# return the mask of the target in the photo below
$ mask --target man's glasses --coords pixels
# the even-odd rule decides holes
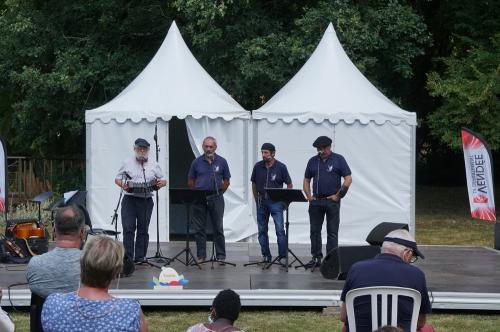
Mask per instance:
[[[413,249],[409,248],[405,249],[408,250],[412,253],[412,256],[410,260],[410,263],[415,263],[418,259],[418,257],[416,253]]]

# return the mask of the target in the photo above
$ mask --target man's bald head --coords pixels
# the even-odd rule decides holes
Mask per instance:
[[[55,217],[54,228],[55,226],[55,232],[57,236],[65,235],[72,236],[79,236],[84,226],[84,216],[81,210],[75,205],[64,207],[58,210]]]

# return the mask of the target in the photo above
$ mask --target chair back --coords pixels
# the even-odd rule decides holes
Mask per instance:
[[[346,295],[347,318],[350,332],[356,332],[356,325],[354,307],[354,300],[359,297],[364,296],[370,296],[371,300],[371,308],[372,330],[375,330],[384,325],[398,326],[397,322],[398,316],[398,296],[408,297],[413,299],[413,308],[411,320],[411,332],[416,332],[419,312],[420,311],[421,297],[420,292],[414,289],[400,287],[384,286],[377,286],[375,287],[367,287],[350,290]],[[388,298],[392,297],[391,316],[391,322],[388,323]],[[378,310],[378,296],[381,296],[381,325],[378,324],[378,319],[379,315]]]

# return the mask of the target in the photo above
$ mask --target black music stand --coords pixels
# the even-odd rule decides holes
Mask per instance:
[[[296,261],[300,263],[299,267],[306,267],[303,263],[293,252],[289,247],[289,206],[291,202],[308,202],[302,191],[298,189],[275,188],[271,189],[265,189],[271,200],[276,201],[282,201],[285,205],[285,213],[286,217],[285,222],[286,244],[286,249],[287,253],[286,258],[286,272],[288,272],[288,268]],[[281,257],[277,256],[273,261],[266,266],[266,270]],[[290,254],[294,257],[294,261],[289,264],[288,261],[288,254]]]
[[[186,247],[169,260],[172,261],[177,260],[186,266],[191,265],[196,265],[200,269],[202,268],[197,261],[190,248],[189,244],[190,234],[189,227],[191,220],[191,206],[193,203],[197,203],[206,201],[206,196],[205,191],[181,188],[169,188],[170,198],[171,204],[181,204],[185,206],[187,214],[186,229]],[[179,257],[184,253],[186,254],[185,261],[182,261]]]
[[[39,224],[42,223],[41,212],[41,203],[42,203],[52,196],[54,194],[51,192],[44,192],[40,194],[31,199],[31,201],[37,203],[38,207],[38,222]]]

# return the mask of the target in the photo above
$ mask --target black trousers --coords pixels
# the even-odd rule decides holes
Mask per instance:
[[[123,232],[123,242],[125,250],[125,254],[130,258],[136,260],[141,260],[146,257],[147,250],[149,242],[149,236],[148,231],[154,203],[152,198],[137,197],[129,195],[125,195],[122,202],[121,208],[121,212]],[[134,235],[135,237],[135,247],[134,244]]]
[[[192,204],[192,219],[194,227],[196,246],[197,244],[197,257],[201,258],[206,256],[206,231],[205,229],[207,221],[207,217],[209,214],[211,220],[215,245],[217,259],[225,259],[226,255],[225,246],[225,240],[223,226],[223,218],[225,205],[223,195],[215,195],[207,197],[207,201],[201,204]]]
[[[324,199],[318,199],[310,202],[309,208],[310,228],[311,252],[313,258],[323,258],[322,249],[322,238],[321,234],[323,222],[326,215],[327,237],[327,243],[326,247],[327,253],[338,246],[338,234],[340,218],[339,219],[340,202]]]

